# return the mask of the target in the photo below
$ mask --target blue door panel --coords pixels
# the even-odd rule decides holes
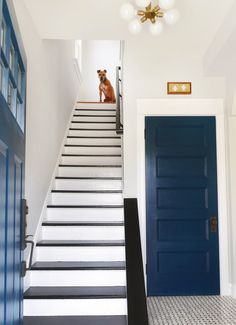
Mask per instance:
[[[10,324],[13,323],[14,307],[14,283],[13,279],[14,275],[14,244],[15,240],[14,239],[14,197],[15,193],[14,182],[14,167],[13,156],[11,151],[9,151],[9,163],[8,184],[7,215],[6,226],[7,230],[6,237],[6,317],[6,324]]]
[[[15,186],[14,209],[14,237],[15,241],[14,250],[14,320],[13,324],[18,324],[19,319],[21,315],[21,306],[19,306],[19,302],[22,298],[22,290],[21,265],[22,258],[21,247],[21,200],[23,197],[23,163],[15,156],[14,176]]]
[[[22,290],[23,290],[21,274],[21,268],[22,254],[20,246],[21,222],[21,201],[24,196],[24,145],[22,148],[22,139],[18,140],[18,130],[10,132],[11,127],[13,131],[16,125],[10,112],[8,122],[9,128],[7,131],[3,120],[6,114],[1,114],[4,110],[0,107],[0,208],[1,226],[0,230],[1,234],[0,241],[0,267],[1,271],[0,278],[1,284],[0,288],[1,292],[1,310],[4,310],[0,314],[0,324],[9,325],[15,324],[19,325],[22,318]],[[16,153],[21,155],[21,159],[17,157]],[[1,139],[4,139],[7,143],[4,144]],[[11,150],[8,145],[12,146]],[[24,135],[21,132],[21,137]]]
[[[5,274],[5,242],[6,222],[6,195],[7,173],[7,167],[8,163],[7,154],[7,149],[4,144],[0,141],[0,298],[0,324],[4,324],[5,304],[5,279],[6,281]]]
[[[219,260],[218,231],[213,231],[211,224],[214,217],[217,222],[218,209],[217,198],[216,144],[215,117],[147,117],[146,122],[146,173],[147,195],[146,199],[147,205],[147,272],[148,296],[169,295],[204,295],[219,294],[220,290],[219,281]]]

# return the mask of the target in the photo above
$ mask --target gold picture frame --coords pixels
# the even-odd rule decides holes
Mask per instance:
[[[192,83],[190,82],[168,82],[167,85],[167,93],[170,95],[191,95],[192,93]]]

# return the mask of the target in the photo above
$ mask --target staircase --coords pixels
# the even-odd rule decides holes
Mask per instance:
[[[30,286],[26,291],[24,297],[24,325],[32,325],[73,324],[88,325],[127,325],[126,274],[124,230],[124,218],[122,188],[122,172],[121,137],[116,135],[115,129],[116,123],[116,113],[115,106],[110,104],[78,104],[75,109],[66,143],[59,167],[54,187],[51,193],[47,209],[47,218],[43,221],[41,238],[36,245],[35,262],[30,272]]]

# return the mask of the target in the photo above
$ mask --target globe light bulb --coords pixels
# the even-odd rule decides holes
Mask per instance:
[[[177,9],[173,9],[169,11],[168,11],[164,14],[164,18],[165,22],[169,25],[174,25],[179,20],[180,16],[180,14],[178,10]]]
[[[151,2],[151,0],[137,0],[135,1],[138,7],[144,8],[148,6]]]
[[[139,19],[136,19],[132,20],[129,24],[129,30],[132,34],[136,35],[140,33],[142,29],[142,25]]]
[[[121,18],[127,21],[131,20],[134,16],[135,15],[135,11],[134,6],[130,3],[126,3],[121,6],[120,11]]]
[[[164,10],[168,10],[172,8],[173,8],[174,4],[175,4],[175,0],[159,0],[159,4],[160,8]]]
[[[163,25],[162,22],[158,21],[156,22],[157,23],[151,24],[149,29],[151,34],[155,36],[156,36],[160,35],[163,29]]]

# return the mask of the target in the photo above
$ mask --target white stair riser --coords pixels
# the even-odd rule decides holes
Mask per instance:
[[[113,135],[113,138],[67,138],[67,139],[66,143],[70,145],[121,145],[121,139],[117,138],[116,139]],[[105,134],[104,136],[106,136]]]
[[[127,299],[70,299],[55,300],[51,299],[39,300],[35,299],[29,300],[28,299],[24,301],[24,316],[83,316],[116,315],[127,315]]]
[[[122,177],[122,169],[120,168],[100,167],[59,167],[58,172],[58,176],[65,177]]]
[[[73,125],[72,130],[70,130],[68,135],[71,136],[76,136],[93,137],[97,136],[99,137],[104,136],[108,137],[112,137],[117,136],[115,129],[114,131],[105,130],[107,131],[101,130],[96,131],[94,130],[74,130],[77,128],[74,126]]]
[[[123,201],[122,194],[94,193],[52,193],[51,196],[51,203],[54,205],[122,205]]]
[[[58,208],[60,209],[55,208],[53,209],[47,209],[47,220],[50,221],[84,221],[91,222],[95,221],[100,222],[124,221],[124,215],[123,208],[117,208],[113,209],[107,208],[101,208],[97,209],[93,208],[72,208],[68,209]]]
[[[65,147],[64,149],[64,153],[67,154],[88,154],[88,155],[92,154],[103,155],[103,154],[110,155],[121,154],[121,147]]]
[[[63,286],[67,286],[71,287],[76,286],[109,286],[126,286],[126,274],[125,270],[81,270],[51,271],[30,271],[31,286],[45,286],[49,287],[54,286],[58,287]]]
[[[105,116],[98,116],[100,117],[94,116],[74,116],[72,120],[78,122],[111,122],[116,122],[116,116],[112,114],[106,114]],[[90,115],[82,112],[79,112],[74,115]],[[113,115],[113,117],[108,116],[108,118],[106,115]],[[100,115],[95,113],[97,112],[94,112],[94,115]],[[109,113],[108,111],[107,113]]]
[[[122,226],[64,226],[43,226],[42,233],[42,239],[47,240],[124,240],[124,227]]]
[[[100,110],[105,109],[103,110],[112,109],[116,109],[116,104],[110,103],[81,103],[79,102],[77,103],[75,108],[78,109],[90,109],[90,110],[94,109],[98,109],[100,113]]]
[[[91,129],[103,129],[101,130],[107,129],[112,130],[116,128],[116,125],[113,123],[82,123],[78,122],[80,123],[71,123],[71,127],[74,128]]]
[[[75,179],[67,180],[59,179],[55,181],[55,187],[53,187],[57,190],[122,190],[123,185],[122,184],[122,180],[104,180],[90,179],[92,180],[86,179]]]
[[[125,261],[125,247],[100,247],[94,246],[96,247],[36,247],[36,253],[37,261]]]
[[[61,159],[61,164],[72,165],[115,165],[120,165],[122,164],[122,160],[121,157],[88,157],[90,156],[84,157],[79,157],[67,156],[63,156]]]

